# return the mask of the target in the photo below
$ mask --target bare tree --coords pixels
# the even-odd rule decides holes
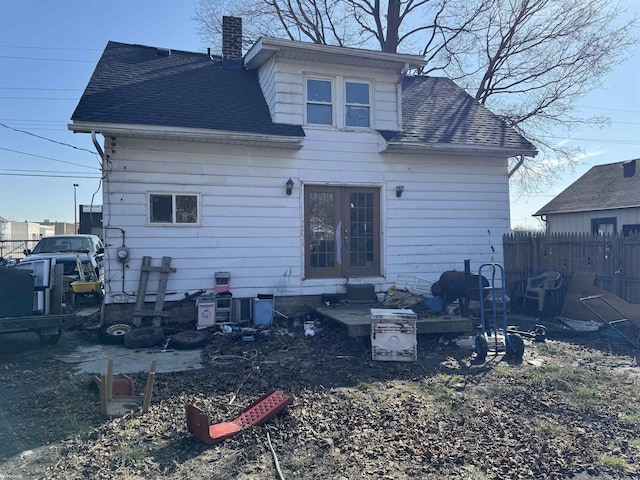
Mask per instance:
[[[195,17],[204,41],[215,46],[220,43],[222,14],[243,17],[245,46],[252,45],[261,35],[333,45],[373,48],[388,52],[420,53],[428,62],[419,74],[446,74],[536,145],[542,153],[536,159],[524,158],[512,159],[509,176],[518,179],[524,191],[535,191],[552,180],[559,169],[573,166],[579,153],[549,140],[551,132],[560,128],[569,130],[579,124],[605,124],[608,119],[601,117],[579,118],[574,115],[575,101],[601,85],[601,79],[616,65],[624,61],[630,49],[638,41],[632,35],[632,29],[639,22],[635,19],[620,23],[621,8],[609,0],[390,0],[383,2],[375,0],[199,0]]]
[[[606,124],[608,120],[603,117],[578,118],[573,115],[576,101],[588,92],[600,87],[602,77],[616,65],[625,60],[626,52],[637,42],[630,34],[635,20],[619,24],[620,9],[608,0],[569,1],[549,0],[493,0],[490,8],[480,11],[459,48],[456,38],[446,46],[458,60],[446,69],[447,74],[473,95],[477,101],[489,107],[538,147],[542,154],[537,161],[514,159],[511,165],[510,177],[517,171],[521,187],[525,190],[535,190],[551,181],[561,168],[573,167],[581,152],[577,149],[569,149],[549,139],[553,131],[568,130],[580,124]],[[464,51],[471,36],[477,44],[475,51]],[[483,26],[481,34],[475,26]]]

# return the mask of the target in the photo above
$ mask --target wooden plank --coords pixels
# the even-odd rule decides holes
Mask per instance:
[[[345,307],[337,306],[326,307],[324,306],[308,307],[317,314],[335,321],[347,327],[348,335],[353,337],[364,336],[369,336],[371,332],[371,317],[370,313],[371,305],[354,305]],[[473,330],[472,321],[468,318],[456,316],[438,317],[421,317],[419,316],[416,323],[417,333],[421,334],[444,333],[467,333]],[[374,308],[381,308],[378,304]]]
[[[140,271],[140,275],[138,288],[136,296],[136,303],[135,303],[133,323],[138,328],[141,324],[141,316],[136,312],[140,312],[143,310],[149,274],[149,269],[151,262],[151,256],[143,256],[142,265]]]
[[[168,276],[171,270],[170,266],[171,258],[172,257],[164,256],[162,260],[159,283],[154,310],[153,325],[159,325],[163,311],[167,285],[168,280]]]

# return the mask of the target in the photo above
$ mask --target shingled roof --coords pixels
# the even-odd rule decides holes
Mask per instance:
[[[302,126],[274,123],[260,87],[256,70],[233,70],[225,69],[221,58],[202,53],[158,49],[154,47],[109,42],[72,117],[74,124],[120,124],[188,128],[303,138],[305,134]],[[388,143],[387,150],[397,149],[473,147],[477,149],[500,150],[509,155],[536,155],[536,148],[499,118],[477,102],[449,79],[433,77],[406,77],[403,81],[403,118],[402,131],[380,131]]]
[[[595,166],[588,171],[537,212],[533,216],[562,213],[580,212],[635,207],[640,207],[640,172],[636,170],[636,165],[640,159]],[[623,175],[626,167],[629,176]]]
[[[191,128],[288,136],[305,136],[301,126],[273,123],[255,71],[222,69],[222,59],[205,54],[171,50],[161,50],[154,47],[109,42],[72,117],[73,122],[144,125]]]
[[[385,131],[381,133],[388,142],[401,145],[422,144],[437,146],[445,144],[462,146],[506,149],[515,154],[535,155],[537,152],[535,147],[491,111],[476,101],[461,88],[448,78],[416,76],[403,79],[403,120],[402,131],[398,132]]]

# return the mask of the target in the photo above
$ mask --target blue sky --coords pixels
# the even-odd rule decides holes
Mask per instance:
[[[19,221],[74,221],[74,183],[78,184],[76,204],[101,204],[98,161],[89,135],[72,134],[66,128],[75,107],[108,40],[193,51],[205,51],[197,32],[197,25],[192,18],[196,0],[0,0],[0,136],[0,216]],[[556,140],[581,146],[586,152],[575,171],[560,176],[554,185],[540,194],[522,195],[512,185],[512,226],[532,226],[537,222],[531,215],[594,165],[609,163],[640,157],[640,52],[635,52],[634,56],[604,79],[605,88],[590,94],[578,102],[579,112],[585,115],[605,115],[611,118],[611,126],[604,128],[585,128],[574,130],[570,139],[559,134]],[[640,13],[640,0],[627,0],[622,3]]]

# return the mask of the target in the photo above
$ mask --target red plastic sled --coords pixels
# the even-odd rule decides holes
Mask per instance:
[[[189,404],[186,405],[186,413],[188,430],[205,443],[212,444],[220,442],[234,435],[239,432],[245,427],[251,425],[259,426],[263,424],[280,412],[293,403],[293,397],[284,394],[280,391],[273,391],[264,395],[255,401],[249,406],[242,410],[242,414],[232,421],[214,424],[210,424],[208,417],[204,412],[193,405]]]

